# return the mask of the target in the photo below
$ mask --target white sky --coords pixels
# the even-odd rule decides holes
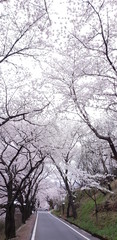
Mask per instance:
[[[67,1],[65,0],[58,0],[60,1],[53,0],[53,2],[49,10],[50,12],[50,16],[52,23],[52,27],[51,25],[52,30],[53,40],[54,40],[56,44],[63,45],[66,39],[68,34],[68,30],[70,26],[69,19],[67,11]]]

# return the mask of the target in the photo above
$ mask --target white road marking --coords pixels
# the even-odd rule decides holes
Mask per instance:
[[[38,211],[37,214],[35,223],[32,235],[31,240],[34,240],[35,238],[36,229],[37,225],[38,217]]]
[[[87,240],[91,240],[90,239],[83,235],[73,228],[61,220],[50,213],[51,215],[52,216],[57,219],[57,220],[61,222],[68,227],[81,236],[85,239]]]

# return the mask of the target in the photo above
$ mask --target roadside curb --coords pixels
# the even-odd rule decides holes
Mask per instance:
[[[36,213],[36,218],[33,228],[32,233],[30,239],[30,240],[34,240],[36,231],[37,224],[38,218],[38,213]]]
[[[65,221],[81,229],[82,230],[86,231],[87,232],[93,236],[94,237],[100,238],[100,240],[108,240],[108,239],[103,237],[99,235],[94,233],[94,234],[91,232],[87,230],[82,228],[74,223],[69,222],[67,219],[64,219]]]

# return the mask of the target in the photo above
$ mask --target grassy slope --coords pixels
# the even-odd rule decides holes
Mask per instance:
[[[94,201],[85,194],[79,193],[78,196],[77,201],[79,204],[79,206],[77,210],[78,216],[79,217],[75,220],[71,217],[67,220],[86,230],[94,234],[96,234],[103,237],[104,238],[110,240],[117,240],[117,211],[112,211],[100,210],[98,214],[98,222],[96,221]],[[102,195],[104,194],[98,193],[97,198],[97,203],[101,206],[106,201],[110,201],[111,203],[115,201],[117,201],[117,194],[115,189],[115,194],[112,196],[108,194],[106,196]],[[58,212],[57,215],[60,215],[60,212]]]
[[[110,240],[117,240],[117,213],[113,212],[99,212],[98,217],[98,222],[96,222],[96,219],[94,211],[94,203],[91,201],[93,200],[87,200],[87,202],[84,201],[81,206],[78,210],[78,217],[75,221],[73,218],[69,218],[69,221],[74,223],[80,227],[86,230],[92,232],[90,233],[96,234]]]

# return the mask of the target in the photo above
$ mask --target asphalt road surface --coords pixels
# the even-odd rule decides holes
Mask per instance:
[[[48,212],[40,212],[42,211],[38,212],[36,223],[34,229],[31,240],[99,240],[99,239],[94,237],[88,233],[78,228],[73,226],[74,225],[69,224],[62,220],[58,218],[57,218],[50,213]]]

